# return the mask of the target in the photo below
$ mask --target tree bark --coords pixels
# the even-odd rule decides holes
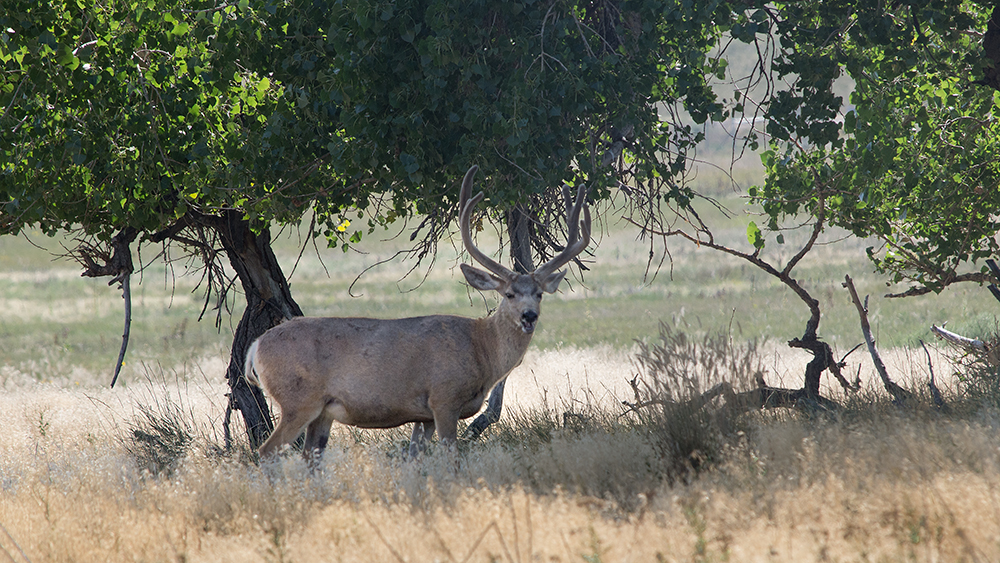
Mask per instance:
[[[531,217],[519,208],[514,206],[507,215],[507,224],[510,241],[510,252],[514,271],[520,274],[527,274],[534,271],[534,267],[531,252]]]
[[[259,234],[255,234],[239,212],[228,211],[221,216],[203,217],[218,234],[231,264],[241,283],[246,299],[246,308],[235,332],[226,377],[230,387],[230,406],[242,413],[250,446],[256,450],[274,429],[270,413],[261,390],[248,384],[243,376],[246,351],[255,339],[272,327],[295,316],[302,316],[302,311],[292,298],[288,284],[273,252],[269,232],[266,228]]]

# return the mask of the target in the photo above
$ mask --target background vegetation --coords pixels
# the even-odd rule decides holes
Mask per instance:
[[[682,401],[724,379],[746,389],[757,369],[773,382],[797,383],[808,354],[791,354],[782,342],[798,333],[806,309],[781,286],[708,250],[671,247],[672,267],[644,278],[648,245],[608,216],[587,274],[544,302],[542,326],[525,364],[513,373],[507,414],[480,442],[464,445],[458,462],[436,450],[415,464],[401,462],[406,433],[337,429],[321,466],[314,474],[295,456],[258,468],[239,434],[229,451],[221,429],[225,410],[223,373],[233,326],[193,320],[203,305],[197,276],[174,275],[150,256],[137,289],[132,349],[118,388],[107,389],[121,329],[121,294],[19,238],[0,238],[3,247],[2,402],[10,426],[0,441],[0,522],[5,528],[0,544],[16,561],[134,560],[243,561],[414,560],[705,561],[788,561],[868,558],[886,560],[987,560],[1000,554],[999,459],[995,445],[998,394],[964,384],[936,351],[933,366],[954,410],[946,416],[925,405],[904,412],[891,405],[861,350],[848,358],[848,374],[859,368],[865,386],[838,415],[814,417],[789,411],[727,416],[718,404],[698,413],[654,405],[632,410],[623,404],[666,397]],[[802,265],[803,279],[824,300],[824,322],[838,357],[861,340],[856,314],[838,280],[848,272],[871,298],[872,318],[894,377],[923,396],[928,367],[916,340],[929,340],[929,322],[983,337],[994,331],[993,299],[983,287],[952,288],[940,295],[888,300],[864,253],[865,242],[830,233],[830,241]],[[276,239],[279,258],[306,314],[364,314],[392,316],[440,311],[482,316],[490,303],[467,291],[453,271],[459,255],[446,243],[433,269],[405,275],[412,265],[398,259],[367,271],[355,284],[354,273],[392,256],[399,241],[367,239],[356,252],[318,251],[292,231]],[[635,338],[672,361],[639,365]],[[719,192],[730,208],[746,212],[745,200]],[[733,218],[727,237],[746,237],[741,218]],[[627,382],[635,376],[643,394],[637,398]]]
[[[606,213],[588,271],[544,303],[543,328],[535,337],[531,347],[542,350],[603,345],[629,351],[636,339],[647,340],[656,336],[660,320],[696,335],[730,328],[737,339],[769,339],[778,344],[795,336],[808,312],[784,286],[750,266],[687,244],[672,244],[661,272],[646,272],[649,241],[638,240],[639,233]],[[108,369],[120,340],[123,308],[119,293],[101,282],[81,278],[73,262],[55,259],[49,252],[60,253],[59,241],[31,235],[0,238],[3,290],[5,367],[47,380],[75,365],[90,373],[82,381],[108,383],[95,374]],[[281,263],[291,273],[290,283],[304,312],[311,315],[405,316],[441,312],[478,316],[487,314],[492,297],[469,292],[453,269],[460,260],[455,241],[443,245],[435,264],[410,273],[413,263],[399,258],[379,266],[398,252],[400,240],[368,238],[351,253],[315,247],[291,229],[276,241]],[[971,336],[985,336],[993,330],[992,298],[982,286],[959,287],[941,294],[902,299],[883,299],[887,287],[865,259],[866,242],[833,230],[824,236],[825,242],[803,262],[801,280],[822,300],[824,335],[841,354],[862,341],[857,316],[841,283],[846,273],[855,278],[862,295],[870,294],[873,324],[881,347],[916,347],[920,339],[929,340],[929,324],[949,323],[950,328]],[[206,290],[196,269],[186,276],[182,264],[166,265],[154,256],[141,256],[147,263],[134,293],[133,337],[124,384],[142,374],[142,362],[171,367],[227,352],[234,329],[230,315],[224,314],[218,327],[213,309],[199,322]],[[736,214],[720,235],[735,244],[745,239],[745,222],[752,207],[732,192],[721,201]],[[230,301],[223,305],[239,315],[242,302]],[[482,248],[496,248],[497,237],[482,240]],[[656,244],[652,249],[659,260],[665,248]],[[705,183],[713,183],[711,172],[703,173]]]

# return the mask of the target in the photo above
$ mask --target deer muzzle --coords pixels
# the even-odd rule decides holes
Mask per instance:
[[[538,312],[531,310],[529,310],[522,313],[521,320],[521,327],[523,332],[529,334],[533,333],[538,317]]]

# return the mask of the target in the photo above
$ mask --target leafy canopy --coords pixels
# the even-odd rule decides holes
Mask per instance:
[[[314,128],[296,109],[283,87],[259,69],[263,52],[247,47],[262,39],[260,18],[245,1],[216,7],[214,3],[187,1],[38,2],[11,0],[0,14],[0,105],[3,109],[0,172],[0,233],[15,233],[32,224],[49,233],[79,225],[88,233],[105,239],[126,226],[151,233],[168,227],[190,210],[208,214],[236,207],[260,222],[296,220],[324,188],[323,160],[313,136]],[[327,198],[328,205],[349,206],[351,199],[341,194]]]
[[[865,237],[876,237],[883,246],[868,249],[873,262],[896,282],[916,281],[914,292],[939,291],[953,281],[984,279],[977,272],[961,273],[963,264],[978,265],[985,274],[984,259],[1000,251],[997,234],[1000,230],[997,139],[1000,110],[998,93],[977,83],[983,79],[982,43],[992,5],[911,0],[893,4],[839,1],[811,3],[779,3],[770,8],[783,48],[773,62],[778,75],[794,82],[792,87],[775,95],[768,112],[772,149],[764,153],[767,183],[751,193],[764,207],[774,227],[781,217],[802,212],[825,213],[830,222]],[[835,94],[835,78],[847,77],[853,86],[849,102]]]

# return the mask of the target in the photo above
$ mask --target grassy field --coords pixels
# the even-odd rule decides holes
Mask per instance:
[[[6,432],[0,433],[0,552],[15,561],[694,561],[1000,561],[1000,410],[988,384],[970,391],[933,343],[933,366],[954,409],[947,416],[921,403],[904,411],[890,405],[862,350],[848,357],[848,373],[859,372],[866,388],[854,397],[823,387],[846,406],[833,416],[809,416],[793,410],[733,415],[720,407],[693,414],[654,406],[629,412],[620,402],[635,399],[628,381],[635,376],[652,397],[684,399],[683,387],[693,381],[700,390],[722,379],[745,385],[750,364],[771,382],[799,388],[807,357],[783,345],[803,332],[807,311],[793,294],[748,264],[680,242],[669,241],[670,258],[654,277],[645,271],[650,250],[659,262],[663,242],[636,241],[636,233],[605,212],[586,274],[573,273],[561,292],[544,300],[541,325],[525,363],[512,374],[504,419],[478,443],[462,445],[458,454],[434,450],[416,463],[400,459],[406,429],[381,432],[338,428],[317,472],[293,456],[258,467],[243,446],[226,452],[220,435],[225,405],[223,373],[240,303],[228,303],[217,327],[214,309],[197,323],[205,295],[181,264],[165,266],[148,247],[139,258],[146,267],[133,283],[134,313],[130,351],[119,387],[107,389],[122,330],[121,294],[101,280],[81,279],[75,263],[55,259],[35,244],[58,250],[60,240],[0,237],[0,397]],[[795,275],[820,301],[824,314],[820,331],[840,357],[861,340],[857,314],[840,284],[848,273],[871,299],[871,320],[895,378],[923,395],[928,366],[918,340],[931,341],[931,322],[977,337],[994,332],[996,303],[985,289],[973,286],[904,301],[883,299],[887,288],[864,258],[865,243],[831,231]],[[284,233],[276,245],[297,302],[308,315],[404,316],[436,312],[483,316],[494,301],[467,289],[456,266],[462,258],[452,242],[443,243],[433,268],[397,260],[357,274],[390,257],[405,244],[371,234],[354,253],[313,249],[295,233]],[[685,334],[689,355],[669,350],[688,382],[638,367],[636,341],[666,346],[657,334],[662,321],[673,336]],[[746,247],[742,200],[719,191],[736,218],[713,217],[726,241]],[[480,248],[496,249],[500,241],[484,235]],[[765,254],[790,251],[772,243]]]

